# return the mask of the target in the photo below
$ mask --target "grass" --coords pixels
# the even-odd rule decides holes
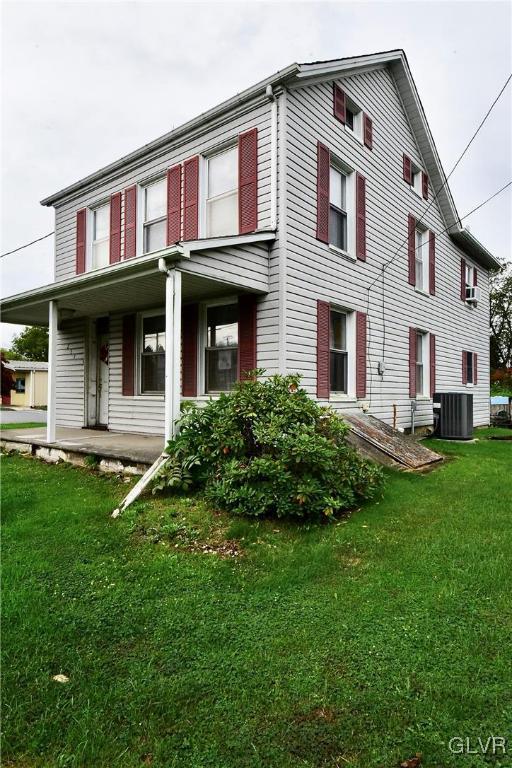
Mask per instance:
[[[46,426],[45,423],[39,422],[27,422],[25,423],[0,423],[0,430],[15,430],[31,428],[42,428]]]
[[[198,498],[146,499],[114,521],[108,516],[129,487],[118,480],[62,465],[52,467],[27,458],[10,456],[3,458],[3,656],[4,726],[3,765],[21,768],[88,767],[219,768],[389,768],[421,751],[424,768],[511,766],[510,758],[450,754],[447,744],[452,737],[510,736],[512,673],[510,663],[512,554],[510,444],[485,439],[469,444],[431,441],[452,459],[427,475],[389,472],[385,497],[335,524],[305,525],[233,519],[208,511]],[[65,685],[51,680],[58,673],[70,677]]]

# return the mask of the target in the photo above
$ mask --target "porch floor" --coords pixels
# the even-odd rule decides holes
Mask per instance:
[[[56,442],[48,443],[46,439],[46,428],[12,429],[2,431],[1,438],[5,441],[23,443],[38,446],[48,446],[77,453],[92,454],[106,458],[112,458],[144,464],[152,464],[162,451],[164,447],[164,435],[155,435],[113,432],[96,430],[58,427],[56,431],[57,437]]]

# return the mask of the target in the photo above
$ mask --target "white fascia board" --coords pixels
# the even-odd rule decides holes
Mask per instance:
[[[257,232],[244,235],[227,236],[223,237],[206,238],[193,241],[182,242],[184,257],[189,258],[191,253],[195,251],[242,245],[267,241],[274,240],[276,235],[274,230]]]

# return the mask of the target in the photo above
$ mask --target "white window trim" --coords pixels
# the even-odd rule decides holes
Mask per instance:
[[[468,302],[468,298],[467,294],[468,288],[474,287],[474,283],[475,267],[471,264],[466,261],[465,268],[465,290],[466,294],[464,299],[466,306],[472,307],[476,306],[472,302]],[[468,269],[469,271],[469,282],[468,282]]]
[[[110,265],[108,263],[102,267],[93,268],[92,265],[93,241],[94,227],[94,215],[95,211],[104,206],[112,204],[109,197],[95,203],[86,209],[86,255],[85,272],[96,272]],[[109,242],[110,240],[110,226],[109,228],[109,235],[105,240]]]
[[[155,183],[166,179],[165,173],[160,172],[157,174],[141,181],[136,184],[136,257],[149,256],[165,249],[166,247],[149,252],[144,252],[144,192],[145,188]],[[166,204],[165,214],[163,220],[167,221],[167,201]],[[155,219],[154,221],[162,220],[163,219]],[[167,190],[166,192],[166,200],[167,198]]]
[[[136,353],[135,369],[136,381],[136,397],[150,400],[159,399],[164,400],[165,396],[165,391],[159,392],[143,392],[142,387],[142,367],[141,363],[143,336],[143,322],[144,318],[158,316],[165,316],[165,307],[155,309],[142,311],[137,313],[136,322],[136,341],[135,345]],[[167,348],[164,353],[167,354]]]
[[[423,286],[419,286],[415,280],[415,289],[417,292],[430,297],[429,288],[430,275],[429,272],[429,237],[428,232],[430,231],[422,226],[415,225],[415,273],[417,272],[416,267],[417,256],[416,245],[416,232],[420,232],[422,241],[420,250],[423,269]]]
[[[430,399],[430,334],[428,331],[421,329],[416,329],[417,337],[421,336],[422,340],[422,362],[421,362],[423,369],[423,388],[421,392],[416,392],[415,400],[426,400]],[[416,362],[416,366],[418,365],[417,356],[417,350],[415,350]],[[416,374],[416,381],[417,379],[417,372]]]
[[[330,401],[336,402],[357,401],[356,394],[356,312],[349,308],[337,305],[331,304],[330,311],[344,313],[346,317],[347,361],[347,393],[330,390],[330,380],[329,383]],[[329,357],[331,352],[330,341],[330,314],[329,317]]]
[[[345,187],[346,199],[347,231],[347,250],[340,249],[335,245],[331,243],[328,244],[331,250],[356,262],[356,187],[355,180],[356,174],[354,169],[338,158],[331,155],[330,166],[345,175],[346,179],[346,189]],[[330,207],[331,203],[329,198],[329,218],[330,216]]]
[[[411,160],[411,189],[417,196],[421,198],[423,197],[422,188],[422,175],[423,171]],[[419,180],[415,183],[416,178]]]
[[[199,239],[207,237],[207,211],[208,177],[208,162],[210,158],[222,153],[238,147],[238,135],[212,147],[206,150],[200,155],[199,170],[199,219],[198,223],[199,235]],[[238,235],[238,226],[236,232],[232,235]],[[240,189],[237,185],[237,195]]]
[[[346,94],[346,106],[354,115],[354,126],[352,130],[345,121],[344,127],[346,132],[354,137],[360,144],[364,144],[363,129],[363,110]]]
[[[198,386],[197,391],[201,393],[198,397],[208,399],[212,397],[217,397],[221,394],[218,392],[207,393],[206,388],[205,354],[207,338],[207,308],[215,306],[219,306],[238,303],[238,297],[234,295],[210,300],[199,304],[198,319],[199,323],[198,346],[197,375]]]

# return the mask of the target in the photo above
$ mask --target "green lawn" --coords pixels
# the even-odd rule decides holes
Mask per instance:
[[[117,480],[66,466],[50,466],[23,457],[3,457],[3,765],[21,768],[46,767],[128,768],[151,765],[155,768],[391,768],[418,752],[423,753],[422,768],[511,766],[511,757],[453,756],[446,745],[452,737],[512,736],[512,672],[510,663],[512,555],[512,445],[483,439],[472,444],[431,442],[452,459],[425,475],[389,472],[385,497],[336,524],[300,526],[280,522],[233,520],[207,511],[197,499],[145,500],[116,521],[108,517],[129,486]],[[58,672],[70,678],[65,685],[51,680]]]
[[[43,428],[46,426],[44,422],[27,422],[23,423],[0,423],[0,430],[13,430],[31,428]]]

